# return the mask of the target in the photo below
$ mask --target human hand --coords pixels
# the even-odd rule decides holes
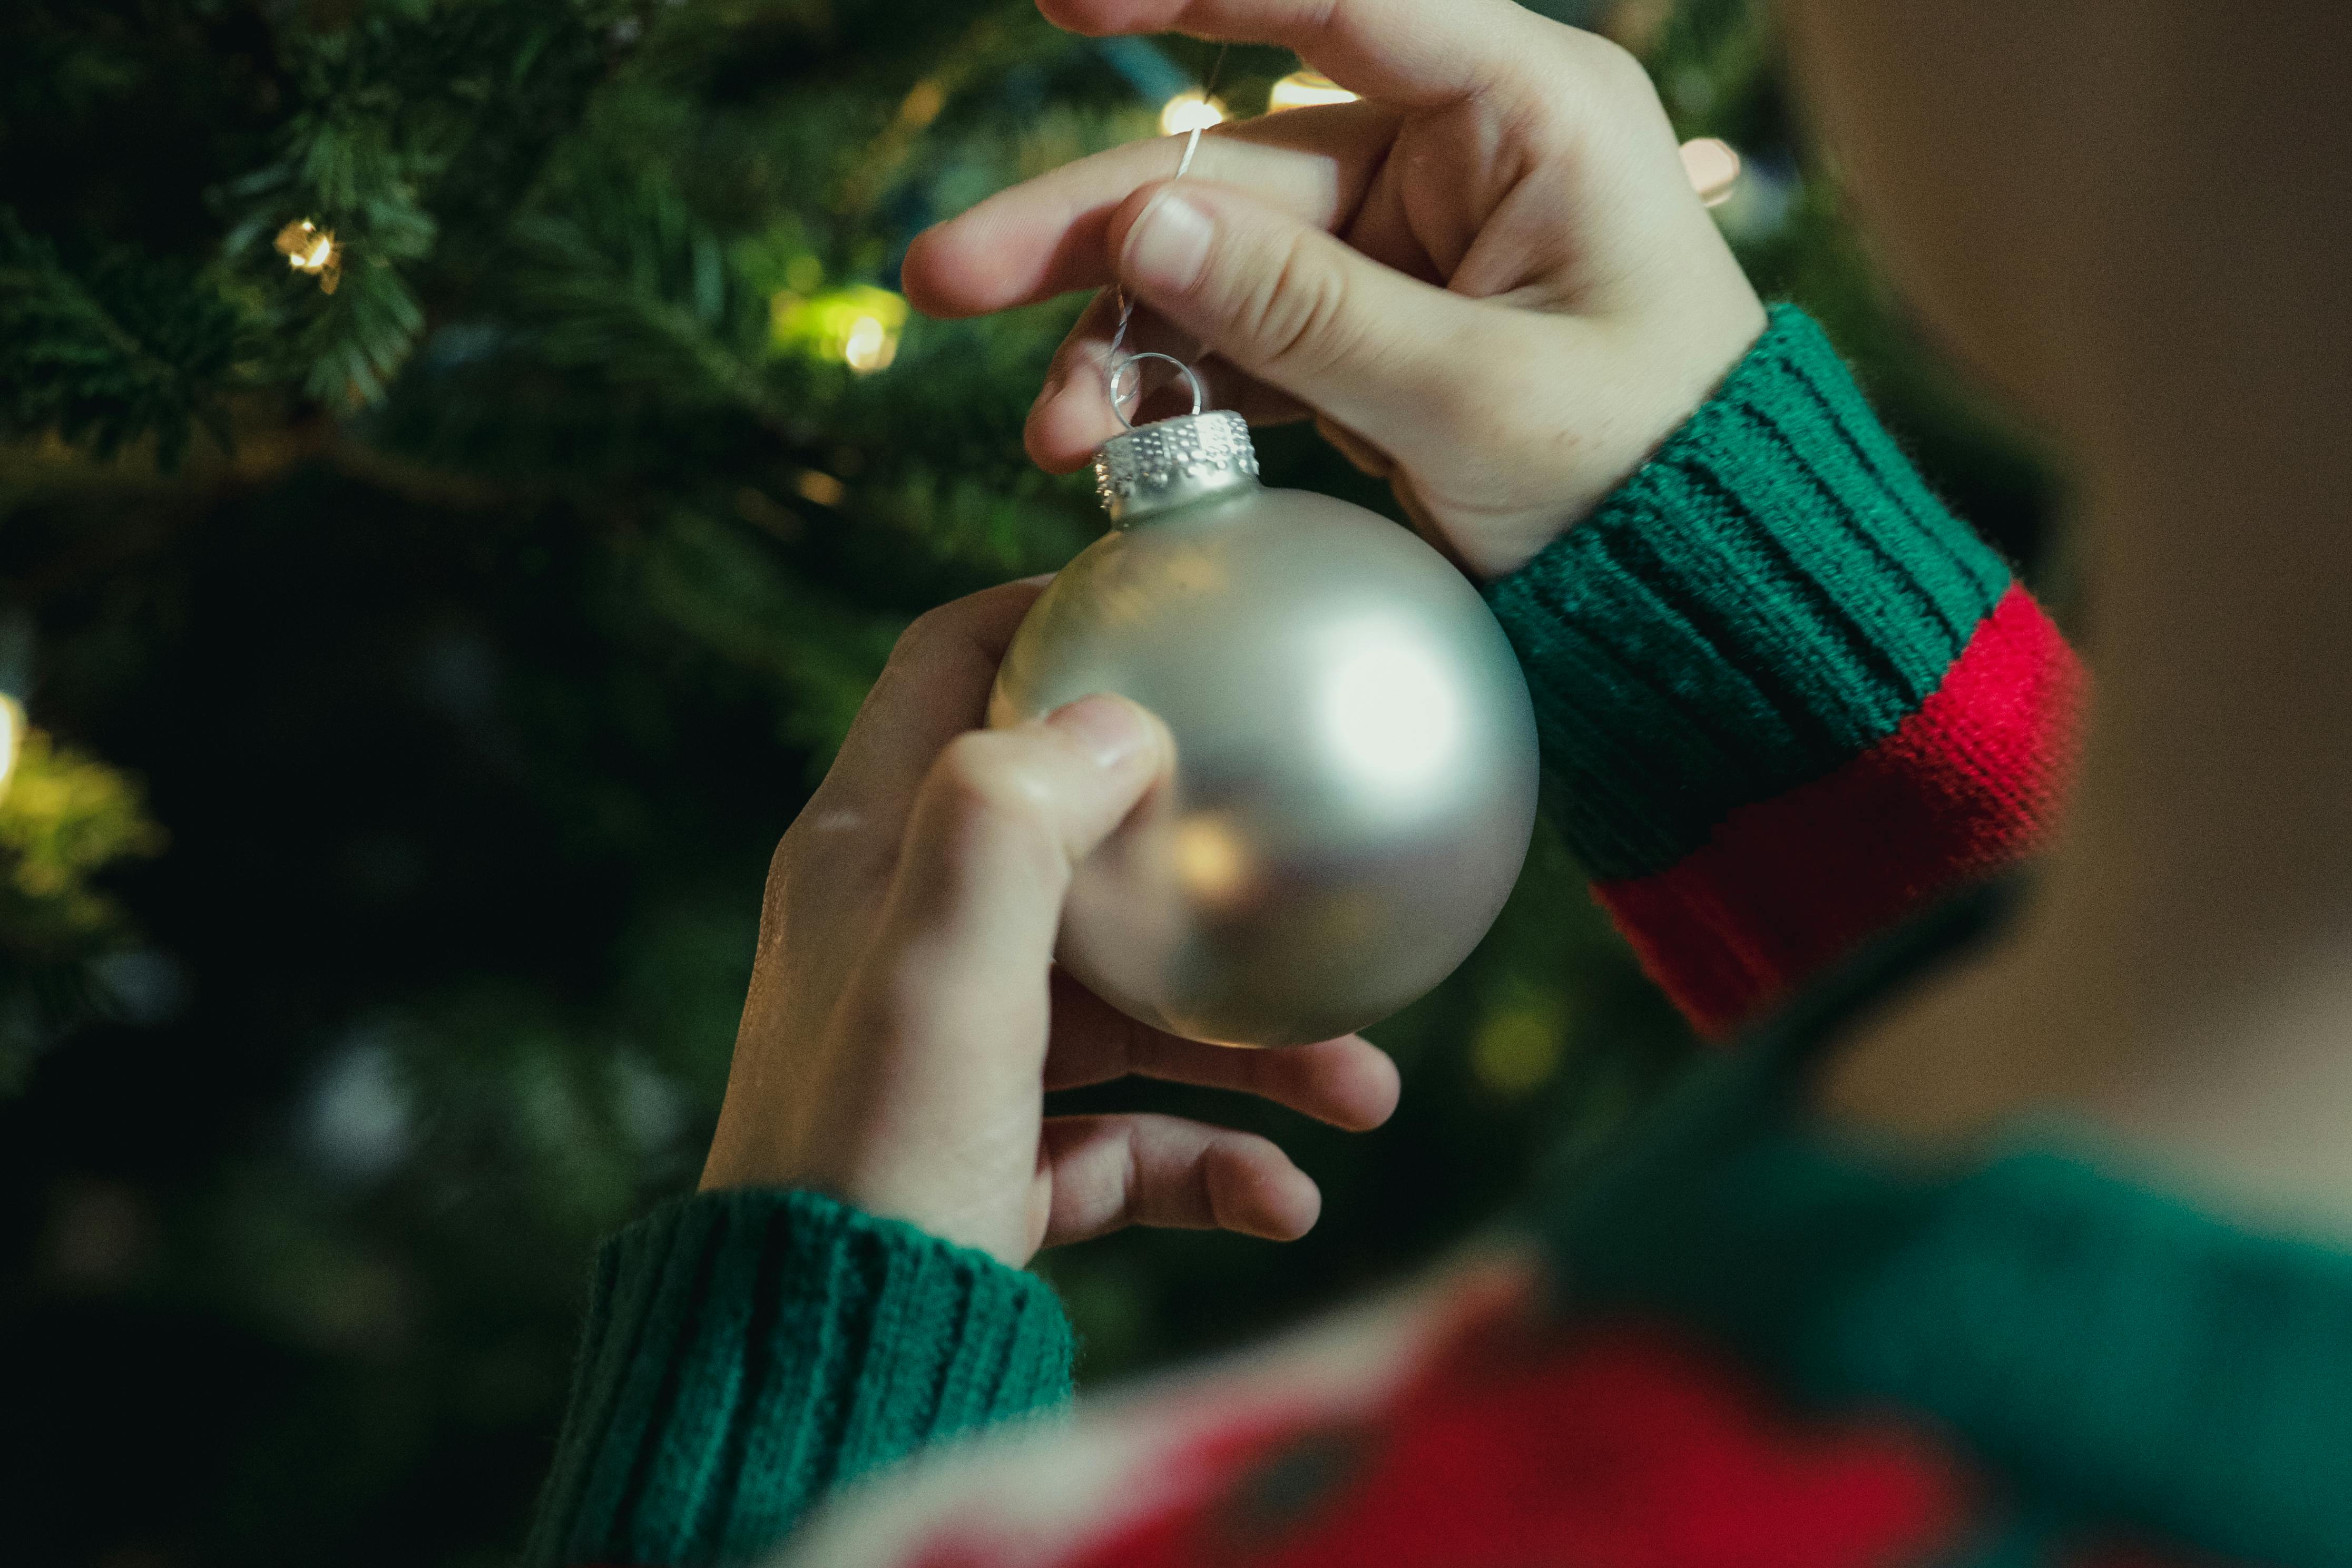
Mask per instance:
[[[1656,93],[1638,63],[1612,43],[1496,0],[1039,0],[1050,20],[1089,36],[1163,31],[1286,46],[1364,100],[1220,126],[1204,135],[1188,178],[1175,183],[1172,138],[1106,151],[1003,192],[918,237],[902,271],[909,299],[934,316],[981,314],[1115,280],[1164,321],[1129,347],[1182,350],[1167,328],[1198,340],[1223,362],[1204,365],[1216,401],[1264,424],[1307,416],[1361,469],[1386,478],[1422,531],[1480,578],[1510,572],[1617,487],[1696,407],[1764,328],[1762,307],[1689,184]],[[1116,310],[1106,293],[1065,342],[1027,423],[1028,451],[1047,470],[1073,470],[1118,428],[1103,379]]]
[[[1163,1115],[1043,1116],[1043,1093],[1134,1075],[1250,1092],[1349,1130],[1377,1127],[1394,1110],[1400,1085],[1391,1060],[1359,1037],[1271,1052],[1185,1041],[1132,1022],[1050,968],[1070,871],[1164,776],[1173,755],[1164,727],[1125,698],[1091,696],[1013,730],[975,731],[1003,650],[1040,586],[1015,583],[927,614],[901,639],[824,781],[780,843],[771,867],[753,973],[703,1187],[811,1187],[1022,1266],[1040,1248],[1135,1224],[1234,1230],[1280,1240],[1304,1234],[1320,1209],[1317,1187],[1275,1144],[1255,1135]]]

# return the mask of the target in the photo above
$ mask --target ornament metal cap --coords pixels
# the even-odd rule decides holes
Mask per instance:
[[[1257,483],[1259,466],[1244,416],[1231,410],[1215,410],[1165,419],[1137,426],[1109,439],[1097,451],[1093,461],[1097,494],[1111,521],[1123,527],[1136,520]]]

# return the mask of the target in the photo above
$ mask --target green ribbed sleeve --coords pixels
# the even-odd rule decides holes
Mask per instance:
[[[936,1440],[1055,1406],[1069,1398],[1074,1344],[1065,1313],[1043,1280],[980,1254],[806,1191],[741,1191],[704,1194],[663,1207],[607,1242],[599,1258],[569,1411],[524,1561],[531,1568],[598,1563],[685,1568],[751,1562],[774,1547],[812,1503],[834,1488]]]
[[[1821,329],[1799,310],[1774,309],[1766,331],[1706,404],[1594,513],[1486,593],[1528,674],[1542,739],[1549,808],[1587,869],[1602,881],[1658,873],[1699,847],[1732,811],[1827,774],[1893,731],[1932,692],[2011,581],[2007,564],[1937,500],[1878,421]]]

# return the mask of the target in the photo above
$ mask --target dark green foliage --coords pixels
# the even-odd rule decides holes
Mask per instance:
[[[888,369],[859,376],[776,326],[799,297],[889,287],[911,235],[1017,177],[1152,130],[1146,82],[1197,77],[1215,50],[1181,38],[1107,46],[1058,34],[1019,0],[5,0],[0,17],[0,680],[60,742],[138,781],[169,847],[96,877],[115,914],[61,947],[0,932],[0,1491],[13,1561],[487,1565],[514,1547],[553,1436],[590,1249],[600,1233],[692,1181],[723,1082],[768,858],[908,617],[949,596],[1059,564],[1099,526],[1083,481],[1040,476],[1021,456],[1020,422],[1075,300],[975,322],[909,321]],[[1210,1235],[1128,1235],[1052,1258],[1097,1380],[1252,1336],[1448,1247],[1505,1202],[1543,1152],[1589,1144],[1644,1098],[1688,1045],[1546,838],[1495,936],[1440,992],[1380,1032],[1406,1070],[1405,1110],[1370,1140],[1160,1085],[1091,1089],[1073,1102],[1204,1110],[1278,1133],[1326,1189],[1323,1224],[1293,1249]],[[1830,321],[1947,486],[2029,542],[2041,492],[1914,347],[1786,133],[1769,29],[1744,0],[1703,0],[1654,41],[1659,78],[1684,129],[1738,139],[1786,200],[1729,226],[1763,278]],[[1269,480],[1389,503],[1302,427],[1261,441]],[[280,226],[307,218],[346,247],[333,295],[270,248]],[[1236,47],[1223,95],[1246,110],[1291,61]]]
[[[176,466],[199,418],[225,443],[228,434],[218,401],[232,384],[235,358],[247,324],[237,308],[186,267],[127,246],[102,246],[69,267],[48,240],[27,233],[13,211],[0,205],[0,434],[30,435],[47,431],[109,459],[130,442],[152,436],[165,467]]]
[[[624,0],[387,0],[366,7],[348,26],[289,31],[280,42],[284,66],[304,104],[280,129],[275,158],[226,187],[224,204],[239,214],[225,242],[228,259],[242,265],[261,258],[280,224],[306,218],[334,233],[346,253],[341,288],[310,304],[294,352],[302,390],[316,399],[375,402],[426,322],[413,273],[435,254],[444,223],[497,230],[553,139],[574,126],[606,65],[605,38],[637,9]]]

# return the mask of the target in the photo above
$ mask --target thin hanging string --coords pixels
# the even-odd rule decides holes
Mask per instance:
[[[1115,279],[1112,286],[1118,306],[1116,328],[1105,361],[1107,395],[1113,412],[1126,429],[1135,428],[1123,406],[1120,381],[1130,371],[1137,372],[1137,403],[1141,404],[1140,364],[1145,360],[1159,360],[1175,365],[1190,384],[1195,416],[1204,407],[1203,382],[1192,366],[1178,356],[1153,351],[1122,353],[1121,350],[1135,310],[1134,301]],[[1198,118],[1189,131],[1174,178],[1180,180],[1190,171],[1205,126]],[[1203,105],[1212,100],[1230,48],[1229,42],[1221,45],[1201,92]]]

